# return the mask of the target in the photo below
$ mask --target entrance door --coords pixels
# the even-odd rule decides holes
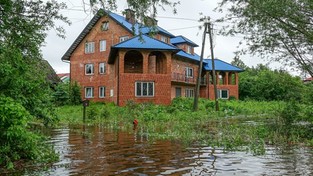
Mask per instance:
[[[176,97],[181,97],[181,87],[177,87],[175,88],[176,92],[175,90],[176,94],[176,96],[174,97],[178,98]]]

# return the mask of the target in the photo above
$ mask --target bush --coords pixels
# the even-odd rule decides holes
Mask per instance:
[[[0,166],[4,165],[11,170],[14,166],[13,162],[21,159],[26,160],[37,160],[43,157],[41,149],[45,149],[42,145],[42,138],[38,135],[27,130],[27,122],[33,118],[25,108],[21,104],[17,103],[11,98],[0,96],[0,150]]]

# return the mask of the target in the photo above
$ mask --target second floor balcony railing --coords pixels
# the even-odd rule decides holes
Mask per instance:
[[[192,84],[196,84],[197,80],[197,78],[193,77],[188,77],[184,74],[178,73],[172,73],[172,81],[178,82],[182,82]],[[203,76],[201,79],[201,85],[206,85],[206,80]]]

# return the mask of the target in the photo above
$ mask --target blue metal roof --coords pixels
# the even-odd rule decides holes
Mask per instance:
[[[191,46],[198,47],[198,45],[190,40],[186,38],[183,36],[175,36],[177,37],[173,38],[170,40],[172,44],[174,44],[187,43],[191,45]]]
[[[196,54],[192,54],[194,55],[185,52],[185,51],[182,50],[177,53],[176,54],[176,55],[190,59],[197,61],[200,61],[200,56]]]
[[[122,48],[127,49],[143,49],[162,50],[173,50],[178,51],[179,49],[174,46],[163,42],[156,39],[150,37],[144,34],[140,36],[136,36],[123,42],[117,44],[111,47],[113,48],[122,49]]]
[[[144,34],[148,34],[148,33],[156,30],[156,31],[166,35],[170,37],[175,37],[175,36],[162,28],[158,26],[154,27],[148,27],[144,25],[139,23],[135,23],[134,26],[126,20],[124,16],[119,15],[112,12],[109,12],[109,16],[123,26],[131,32],[134,32],[135,35],[139,35],[140,32]]]
[[[231,71],[240,72],[245,71],[240,68],[232,65],[219,59],[214,59],[215,66],[215,70],[220,71]],[[192,54],[194,55],[184,52],[182,50],[175,54],[178,56],[182,57],[196,61],[200,62],[200,56],[196,54]],[[210,59],[204,59],[203,62],[203,68],[207,71],[211,71],[212,69],[212,60]]]
[[[244,71],[244,70],[238,67],[232,65],[219,59],[214,59],[215,69],[215,70],[220,71],[231,71],[240,72]],[[211,71],[212,69],[212,59],[204,59],[204,69],[208,71]]]

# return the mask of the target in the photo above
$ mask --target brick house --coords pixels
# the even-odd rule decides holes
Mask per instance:
[[[199,46],[183,36],[175,36],[157,25],[157,20],[150,19],[145,25],[135,22],[132,10],[126,10],[125,17],[114,13],[110,12],[95,15],[63,56],[62,60],[70,63],[70,77],[71,81],[77,81],[82,88],[82,98],[94,101],[114,102],[118,105],[123,106],[128,100],[132,100],[136,102],[152,102],[156,104],[170,104],[172,99],[179,96],[188,97],[193,97],[198,71],[200,56],[194,53],[194,48]],[[230,96],[238,98],[238,73],[242,71],[240,68],[233,66],[221,60],[215,59],[216,78],[219,98],[228,99]],[[201,78],[200,97],[205,98],[214,99],[214,95],[212,77],[211,60],[204,60]],[[156,27],[148,27],[152,24],[156,24]]]

